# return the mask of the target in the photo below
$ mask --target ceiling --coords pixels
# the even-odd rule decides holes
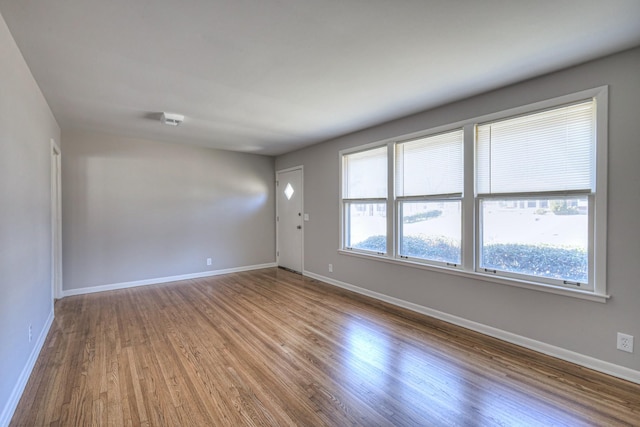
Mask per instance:
[[[134,137],[272,155],[285,152],[612,53],[640,45],[640,0],[251,0],[47,0],[0,0],[0,11],[63,131],[74,129],[86,129]],[[162,111],[184,114],[187,118],[179,128],[162,125],[158,119]]]

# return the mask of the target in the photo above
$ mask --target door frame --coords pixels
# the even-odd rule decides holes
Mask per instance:
[[[304,236],[305,232],[304,207],[304,166],[302,165],[292,167],[275,171],[275,181],[276,197],[275,201],[276,207],[276,246],[275,250],[276,254],[276,263],[279,267],[280,260],[279,251],[280,244],[279,231],[279,198],[277,193],[279,184],[279,174],[299,170],[301,175],[301,198],[302,212],[303,216],[302,221],[303,225],[301,230],[302,234],[301,243],[301,274],[304,275]]]
[[[61,222],[61,150],[53,138],[50,139],[51,151],[51,276],[52,298],[52,304],[58,299],[62,298],[62,245]]]

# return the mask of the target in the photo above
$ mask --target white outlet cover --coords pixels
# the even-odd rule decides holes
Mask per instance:
[[[633,339],[634,337],[630,335],[622,333],[618,333],[617,336],[617,349],[623,351],[631,353],[633,353]]]

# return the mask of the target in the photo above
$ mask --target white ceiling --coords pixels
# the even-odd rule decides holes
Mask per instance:
[[[69,129],[89,129],[127,136],[273,155],[291,150],[621,50],[640,45],[640,0],[205,0],[0,0],[0,10],[63,131]],[[157,118],[162,110],[186,115],[185,122],[177,128],[161,125]]]

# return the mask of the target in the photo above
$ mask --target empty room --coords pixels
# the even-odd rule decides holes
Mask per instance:
[[[639,0],[470,1],[314,0],[64,1],[0,0],[0,426],[640,426],[640,303],[640,4]]]

